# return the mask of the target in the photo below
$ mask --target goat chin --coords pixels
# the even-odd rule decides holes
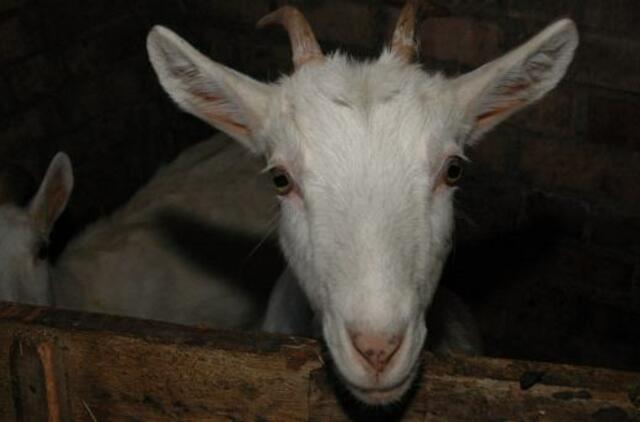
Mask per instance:
[[[342,376],[341,379],[347,389],[354,397],[366,405],[378,407],[388,406],[401,401],[412,387],[417,378],[420,366],[418,361],[416,362],[408,377],[392,387],[383,389],[364,389],[351,385]]]
[[[454,353],[458,354],[477,355],[482,354],[482,344],[477,324],[469,308],[457,295],[444,287],[440,287],[434,296],[426,318],[428,333],[425,346],[428,350],[441,354]],[[285,271],[274,287],[266,315],[261,327],[265,331],[292,335],[309,336],[322,339],[322,328],[308,301],[291,271]],[[410,390],[420,371],[421,358],[417,358],[408,375],[394,385],[383,388],[363,388],[354,384],[333,364],[333,369],[337,378],[354,397],[365,404],[375,406],[385,406],[402,400],[406,393]]]

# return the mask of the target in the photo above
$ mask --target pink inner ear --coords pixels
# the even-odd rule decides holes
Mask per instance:
[[[479,115],[477,118],[477,125],[481,127],[485,125],[489,124],[501,115],[509,112],[509,111],[524,105],[527,101],[515,98],[510,100],[508,98],[517,97],[518,93],[528,89],[532,84],[528,81],[523,81],[521,82],[514,82],[511,84],[503,86],[499,95],[507,98],[500,103],[500,105],[492,108],[488,111]]]
[[[227,113],[221,112],[215,112],[208,110],[203,110],[203,114],[211,121],[216,123],[228,130],[232,131],[237,134],[245,137],[249,135],[249,129],[244,124],[240,123],[233,119]],[[212,104],[214,103],[221,102],[221,98],[210,93],[200,92],[195,92],[195,95],[202,99],[206,103]],[[220,110],[220,107],[214,109]]]
[[[43,230],[47,231],[51,230],[53,224],[61,212],[69,193],[62,181],[62,174],[56,174],[53,178],[52,183],[47,187],[43,197],[36,203],[36,207],[33,211],[33,217],[37,224],[41,226]]]
[[[511,96],[514,95],[519,92],[523,91],[531,86],[531,83],[527,81],[523,81],[523,82],[513,84],[505,86],[505,89],[504,94]]]
[[[48,194],[47,202],[50,204],[46,208],[46,220],[48,224],[52,224],[63,206],[68,194],[65,188],[63,183],[56,183],[53,188]]]
[[[511,100],[500,106],[492,109],[484,113],[479,115],[476,120],[476,124],[480,127],[488,125],[492,123],[495,119],[500,117],[500,115],[507,113],[511,110],[518,108],[526,103],[526,101],[521,99]]]

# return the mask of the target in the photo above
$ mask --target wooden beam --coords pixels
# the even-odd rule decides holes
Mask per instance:
[[[156,420],[339,420],[401,417],[406,420],[640,420],[640,374],[613,370],[487,358],[425,355],[425,371],[408,406],[376,411],[352,404],[340,390],[337,395],[326,368],[321,345],[313,340],[251,332],[232,332],[13,304],[0,304],[0,376],[0,420]]]

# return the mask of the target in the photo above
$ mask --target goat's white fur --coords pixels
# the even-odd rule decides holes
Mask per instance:
[[[284,276],[276,287],[264,327],[275,332],[309,331],[311,323],[297,319],[315,317],[341,377],[355,396],[368,403],[387,403],[402,397],[417,372],[418,356],[427,336],[424,316],[436,291],[442,267],[450,249],[453,222],[453,189],[439,182],[447,159],[453,155],[463,156],[463,148],[515,111],[536,100],[555,86],[564,75],[579,40],[572,21],[565,19],[555,23],[514,51],[468,74],[451,80],[442,76],[426,74],[416,65],[408,64],[386,49],[377,60],[357,62],[339,53],[309,63],[274,84],[263,84],[206,58],[171,31],[157,26],[149,34],[147,45],[151,62],[163,87],[179,106],[233,137],[253,151],[265,156],[270,166],[283,166],[298,186],[297,193],[281,198],[280,242],[290,265],[290,273]],[[374,375],[360,364],[348,335],[350,331],[404,335],[404,340],[385,373]],[[306,298],[311,313],[302,304]]]
[[[253,238],[257,244],[268,230],[275,204],[264,184],[254,177],[261,168],[239,148],[219,136],[188,149],[169,165],[163,168],[121,208],[112,215],[95,223],[68,244],[55,267],[53,287],[55,305],[69,308],[145,318],[187,324],[201,324],[218,328],[243,328],[254,326],[260,311],[256,297],[248,294],[245,287],[234,284],[234,277],[228,277],[194,260],[193,249],[207,247],[197,243],[215,240],[215,232],[221,228]],[[194,230],[198,232],[197,239],[190,239]]]
[[[45,247],[54,224],[66,206],[73,184],[73,175],[68,157],[63,153],[58,153],[53,159],[36,194],[25,209],[12,203],[0,204],[0,299],[10,301],[37,304],[51,304],[51,295],[49,280],[49,265],[45,257],[39,256],[39,249]]]
[[[220,274],[210,266],[199,265],[193,250],[205,247],[198,242],[215,242],[221,228],[259,242],[269,230],[276,204],[265,181],[254,176],[261,169],[257,160],[223,134],[190,147],[170,164],[164,167],[122,207],[111,215],[91,225],[69,243],[53,268],[37,255],[38,244],[46,242],[53,224],[64,208],[72,187],[73,178],[71,164],[67,156],[61,152],[54,158],[37,194],[26,209],[10,204],[0,205],[0,300],[49,305],[79,310],[137,317],[192,325],[199,324],[219,328],[238,328],[253,327],[260,316],[261,308],[254,295],[248,294],[246,288],[233,283],[237,277]],[[200,234],[196,239],[189,238],[195,230]],[[182,232],[185,227],[192,233]]]

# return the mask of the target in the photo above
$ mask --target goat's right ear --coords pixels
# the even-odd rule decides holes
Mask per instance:
[[[467,74],[461,76],[453,81],[459,101],[464,108],[465,119],[470,129],[469,140],[472,143],[493,127],[517,111],[539,99],[556,86],[565,73],[572,59],[578,43],[578,33],[574,23],[567,18],[550,25],[527,42],[503,56]]]
[[[48,168],[44,178],[36,194],[30,203],[28,209],[39,230],[43,233],[48,236],[56,221],[65,208],[73,188],[74,181],[72,167],[69,157],[64,152],[58,152],[52,160]]]
[[[151,63],[163,88],[182,109],[198,117],[234,138],[256,153],[261,151],[256,139],[263,126],[267,112],[267,104],[271,90],[269,85],[259,82],[251,78],[210,60],[173,32],[161,26],[155,26],[150,32],[147,39],[147,49]]]

